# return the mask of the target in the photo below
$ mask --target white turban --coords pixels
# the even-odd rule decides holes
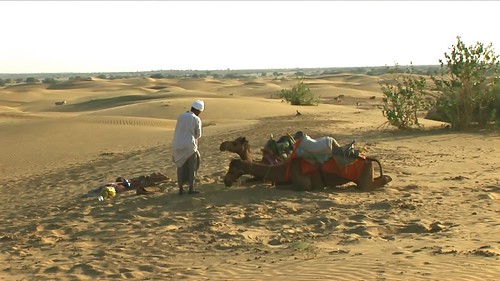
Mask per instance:
[[[203,111],[204,109],[204,101],[202,100],[196,100],[192,103],[192,107],[200,111]]]

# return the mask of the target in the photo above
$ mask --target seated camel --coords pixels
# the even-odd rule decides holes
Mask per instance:
[[[243,159],[236,159],[231,161],[229,169],[224,178],[225,186],[231,186],[233,182],[244,174],[249,174],[264,180],[272,181],[277,185],[291,185],[292,189],[301,190],[322,189],[327,186],[338,186],[352,181],[356,183],[359,189],[367,191],[381,187],[393,180],[391,177],[383,174],[380,162],[376,159],[361,155],[353,147],[354,142],[344,147],[340,147],[336,140],[330,137],[324,137],[317,139],[313,139],[306,135],[301,134],[294,146],[293,152],[288,160],[278,163],[253,162]],[[240,137],[232,143],[233,152],[241,151],[240,143],[242,139],[247,143],[246,138]],[[374,179],[374,171],[373,162],[379,163],[380,171],[380,176]],[[226,149],[229,145],[225,144]]]
[[[265,181],[273,181],[277,187],[289,188],[300,191],[317,190],[322,190],[326,187],[336,187],[351,182],[355,182],[358,188],[363,191],[371,191],[381,187],[392,181],[391,177],[387,175],[383,175],[381,169],[381,175],[375,178],[374,173],[373,162],[381,163],[374,159],[368,158],[360,161],[361,170],[356,179],[349,179],[340,175],[319,170],[314,171],[304,174],[302,166],[303,159],[298,157],[276,165],[270,165],[259,162],[252,162],[239,159],[235,159],[231,160],[228,170],[224,178],[224,183],[226,187],[230,187],[238,178],[245,174],[249,174],[262,179]]]
[[[251,152],[249,141],[244,137],[239,137],[234,140],[230,141],[225,141],[220,144],[220,151],[227,151],[235,153],[239,155],[241,159],[246,161],[253,162],[255,161]],[[264,154],[260,162],[268,164],[273,164],[267,159]],[[252,181],[260,180],[262,179],[256,176],[255,175]]]

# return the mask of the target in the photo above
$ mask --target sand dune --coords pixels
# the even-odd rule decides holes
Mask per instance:
[[[421,120],[426,129],[416,132],[400,132],[384,125],[385,119],[377,108],[381,100],[369,100],[371,96],[381,97],[378,77],[347,74],[336,74],[306,80],[312,90],[323,97],[320,106],[291,106],[275,96],[278,91],[296,83],[293,76],[278,80],[266,76],[247,80],[133,78],[110,80],[93,78],[88,81],[73,81],[52,88],[45,85],[32,85],[0,88],[0,179],[2,191],[0,242],[0,280],[7,280],[304,280],[496,280],[500,272],[499,171],[500,135],[490,132],[453,132],[445,129],[440,122]],[[298,192],[276,189],[268,183],[246,181],[247,175],[231,188],[224,186],[222,179],[234,154],[219,151],[220,142],[242,136],[248,137],[255,157],[271,133],[277,136],[303,130],[313,137],[334,136],[342,145],[355,139],[357,145],[367,147],[370,155],[382,160],[384,171],[395,179],[384,188],[373,192],[360,192],[351,184],[316,192]],[[199,196],[179,196],[176,191],[175,167],[171,161],[170,145],[177,115],[189,109],[193,99],[205,99],[207,109],[202,113],[204,136],[200,141],[202,160],[198,181]],[[151,194],[138,196],[133,192],[126,192],[103,202],[84,196],[88,191],[119,176],[135,177],[160,171],[169,178],[149,189]],[[346,95],[339,102],[333,99],[340,94]],[[67,100],[65,105],[54,105],[59,100]]]

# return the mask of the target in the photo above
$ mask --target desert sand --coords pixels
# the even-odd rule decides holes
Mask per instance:
[[[500,134],[487,131],[457,132],[446,129],[443,123],[422,119],[423,129],[404,133],[384,125],[385,120],[377,106],[382,101],[377,77],[346,73],[305,79],[312,91],[322,96],[320,106],[293,106],[276,98],[279,89],[291,87],[296,81],[293,77],[277,80],[270,77],[258,77],[240,80],[131,78],[111,80],[72,81],[56,88],[45,85],[23,85],[0,88],[0,183],[2,194],[0,208],[0,280],[430,280],[499,280],[500,272],[500,159]],[[378,158],[393,181],[381,189],[371,192],[359,192],[353,184],[312,192],[299,192],[277,189],[268,183],[246,181],[247,175],[232,187],[225,187],[222,179],[234,154],[219,151],[220,142],[243,136],[249,138],[255,158],[271,133],[277,136],[301,130],[313,137],[332,136],[344,145],[355,138],[357,146],[367,146],[369,155]],[[200,148],[202,160],[197,186],[201,193],[196,195],[177,195],[175,167],[171,160],[170,146],[177,116],[188,109],[194,99],[205,99],[206,110],[201,114],[204,125]],[[147,189],[151,194],[139,195],[129,191],[103,202],[85,196],[88,191],[119,176],[131,178],[159,171],[171,178]],[[333,99],[340,95],[346,96],[340,101]],[[63,105],[53,104],[63,100],[68,102]]]

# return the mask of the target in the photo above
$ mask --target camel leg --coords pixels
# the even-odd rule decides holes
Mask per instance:
[[[295,188],[295,190],[300,191],[309,191],[312,189],[311,180],[309,176],[310,175],[304,175],[300,172],[292,176],[292,182]]]
[[[366,159],[365,164],[363,170],[361,174],[360,178],[357,183],[356,182],[358,188],[363,191],[371,191],[381,187],[392,181],[391,177],[387,175],[383,175],[379,177],[375,178],[374,177],[373,161],[367,160]]]
[[[290,165],[290,181],[292,184],[294,189],[298,191],[307,191],[312,189],[311,179],[309,175],[306,175],[302,174],[301,167],[300,159],[292,159]]]
[[[325,184],[321,176],[321,175],[320,171],[315,171],[317,172],[314,172],[309,175],[310,177],[311,186],[312,190],[319,191],[321,191],[325,189]],[[327,180],[325,177],[325,181]],[[326,177],[326,175],[323,176]]]
[[[309,175],[298,174],[291,171],[290,178],[290,182],[281,182],[275,183],[276,188],[284,190],[305,191],[315,190],[316,191],[320,190],[324,190],[324,186],[319,174],[315,172]]]
[[[373,165],[372,161],[365,161],[365,164],[359,179],[356,183],[358,188],[363,191],[372,191],[374,188],[372,184],[374,182],[373,171]]]
[[[382,176],[375,178],[373,183],[372,185],[373,189],[376,189],[384,186],[388,183],[392,181],[392,177],[391,177],[387,175],[382,175]]]

